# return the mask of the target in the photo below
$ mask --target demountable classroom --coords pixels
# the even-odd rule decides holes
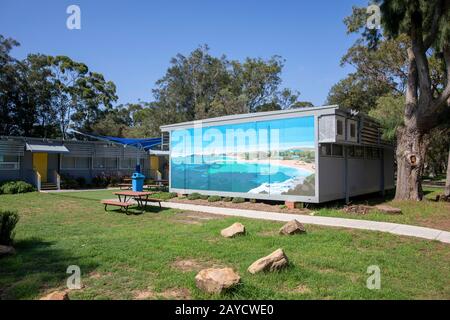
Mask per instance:
[[[379,124],[368,116],[333,105],[327,106],[226,116],[222,117],[162,126],[161,130],[169,137],[170,171],[170,191],[185,194],[197,192],[201,194],[298,202],[318,203],[376,192],[383,192],[394,187],[394,151],[392,146],[381,139],[381,132]]]

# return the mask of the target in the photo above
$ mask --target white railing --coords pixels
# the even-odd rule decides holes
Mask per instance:
[[[52,179],[55,184],[57,188],[57,190],[60,190],[61,184],[61,178],[59,174],[56,170],[53,170],[52,175],[53,175],[53,179]]]
[[[35,170],[33,170],[34,174],[35,185],[38,191],[41,191],[41,176],[39,172]]]

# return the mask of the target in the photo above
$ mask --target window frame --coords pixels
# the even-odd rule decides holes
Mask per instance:
[[[60,169],[63,170],[90,170],[92,167],[92,158],[90,157],[86,157],[70,156],[66,156],[62,155],[61,158]],[[78,168],[76,164],[78,158],[88,159],[88,166],[85,168]],[[74,159],[74,167],[64,167],[64,159],[66,158],[70,158]]]
[[[6,154],[1,156],[2,157],[2,161],[0,161],[0,170],[3,171],[12,170],[16,171],[20,170],[21,158],[21,156],[17,155],[10,155]],[[12,157],[16,157],[17,161],[3,161],[5,156]],[[11,165],[15,166],[12,168],[8,167],[8,168],[3,167],[2,164]]]

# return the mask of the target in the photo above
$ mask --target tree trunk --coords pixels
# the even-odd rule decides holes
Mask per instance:
[[[450,197],[450,149],[449,152],[447,168],[446,179],[445,190],[444,194],[447,198]]]
[[[424,160],[427,144],[426,140],[423,134],[418,131],[415,127],[410,125],[399,129],[397,135],[398,138],[396,155],[397,163],[397,171],[396,192],[395,199],[400,200],[411,200],[420,201],[423,197],[423,193],[421,179],[424,167]]]

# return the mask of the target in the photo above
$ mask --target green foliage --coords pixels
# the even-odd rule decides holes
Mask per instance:
[[[248,58],[243,61],[228,60],[225,56],[217,57],[211,55],[207,46],[201,46],[187,55],[178,54],[171,60],[171,64],[166,73],[157,83],[153,92],[155,100],[149,103],[142,103],[132,115],[133,121],[133,127],[127,131],[128,136],[158,135],[160,125],[227,115],[261,111],[278,110],[294,107],[309,105],[308,102],[302,102],[297,106],[299,93],[288,89],[281,89],[281,72],[285,62],[278,55],[266,60],[259,58]]]
[[[252,203],[257,203],[257,200],[255,199],[250,199],[249,201]]]
[[[92,185],[95,187],[103,188],[108,187],[112,187],[116,186],[120,183],[121,179],[120,177],[114,175],[100,174],[92,179]]]
[[[207,195],[200,195],[200,199],[203,200],[208,200],[209,196]]]
[[[73,123],[77,129],[90,130],[92,125],[103,116],[103,108],[112,108],[112,102],[117,100],[115,84],[105,80],[102,74],[90,71],[84,63],[76,62],[65,56],[48,56],[40,54],[30,54],[23,60],[14,59],[9,54],[12,48],[19,45],[15,40],[6,39],[0,34],[0,106],[0,118],[2,122],[0,129],[0,135],[16,135],[54,137],[61,136],[66,137],[69,124]]]
[[[241,197],[234,197],[232,201],[232,203],[244,203],[245,201],[245,199]]]
[[[15,235],[14,231],[15,227],[19,220],[19,216],[17,212],[18,211],[0,210],[0,245],[10,245],[13,243],[14,235]]]
[[[383,129],[383,139],[390,141],[394,141],[398,127],[402,125],[403,123],[404,106],[405,102],[404,96],[385,95],[379,98],[374,109],[370,110],[369,115],[377,120],[381,125]]]
[[[222,201],[227,202],[231,202],[232,201],[232,197],[224,197],[222,200]]]
[[[223,199],[219,196],[215,196],[215,195],[213,196],[209,196],[208,198],[208,202],[217,202],[222,200]]]
[[[64,174],[62,175],[61,176],[61,189],[79,189],[80,187],[80,186],[77,180],[73,177],[70,175]]]
[[[198,193],[194,193],[190,194],[187,196],[188,200],[196,200],[201,199],[201,195]]]
[[[31,192],[35,191],[35,188],[30,184],[23,181],[8,181],[6,182],[0,183],[0,194],[14,194]]]

